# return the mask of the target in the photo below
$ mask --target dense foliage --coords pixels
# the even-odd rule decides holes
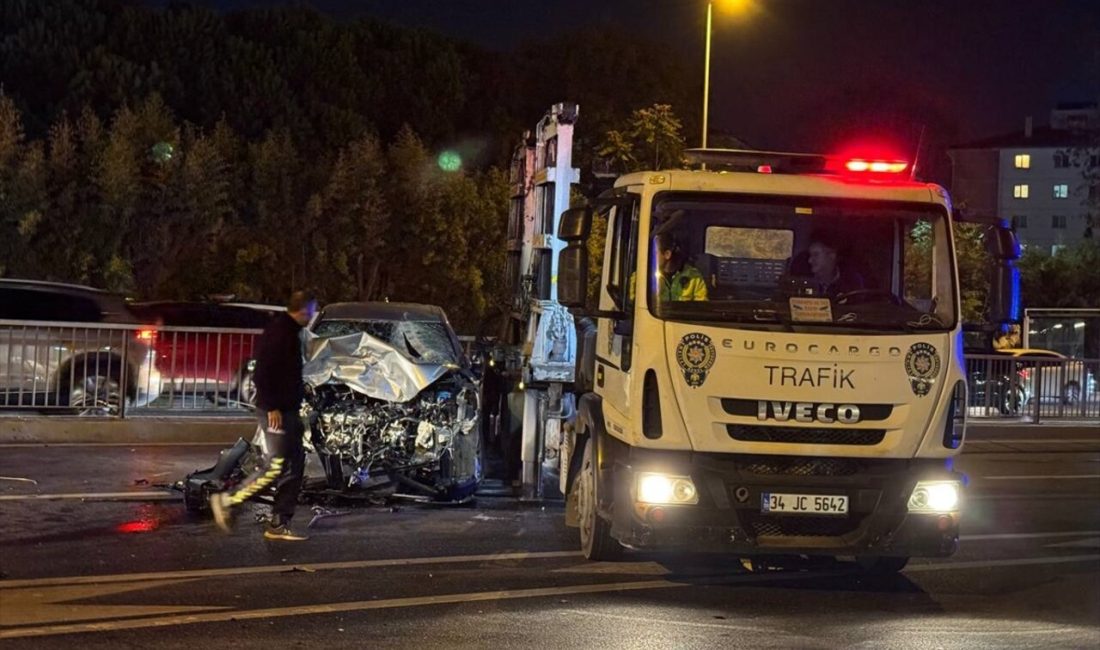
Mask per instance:
[[[89,283],[143,297],[191,299],[220,293],[258,301],[280,301],[294,287],[313,286],[327,301],[388,298],[442,304],[461,328],[471,330],[502,297],[508,186],[504,174],[512,148],[552,103],[569,99],[582,105],[575,161],[587,171],[606,133],[625,124],[634,109],[658,101],[676,107],[687,105],[687,76],[656,47],[610,28],[591,29],[525,45],[513,52],[493,53],[437,34],[368,20],[339,21],[305,8],[258,9],[224,14],[176,3],[163,11],[116,0],[0,0],[0,275]],[[459,171],[444,171],[438,161],[444,150],[463,162]]]

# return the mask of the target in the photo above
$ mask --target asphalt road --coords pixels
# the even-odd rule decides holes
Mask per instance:
[[[1003,648],[1100,647],[1100,431],[1046,427],[988,433],[971,441],[957,466],[970,477],[961,550],[949,560],[916,560],[899,576],[871,579],[845,563],[790,565],[752,572],[730,556],[677,557],[635,554],[616,564],[587,563],[577,554],[576,531],[563,527],[560,507],[522,505],[505,498],[480,498],[475,508],[368,507],[316,521],[310,542],[297,544],[262,542],[256,521],[242,521],[233,535],[221,535],[209,521],[188,518],[174,496],[156,487],[213,461],[218,446],[1,446],[0,461],[0,637],[5,647],[271,647],[275,645],[351,647],[514,647],[691,648],[732,647]],[[305,525],[314,513],[302,505],[297,519]]]

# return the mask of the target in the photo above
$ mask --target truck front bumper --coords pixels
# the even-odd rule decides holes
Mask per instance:
[[[604,504],[612,524],[612,535],[625,545],[634,548],[710,550],[768,554],[940,557],[952,555],[958,547],[959,511],[939,514],[911,513],[907,505],[916,483],[922,480],[961,480],[961,476],[948,470],[943,461],[776,456],[750,456],[657,452],[624,446],[612,455],[615,459],[604,479],[613,482],[613,504]],[[691,505],[650,505],[636,502],[636,473],[650,471],[690,476],[698,492],[698,503]],[[768,493],[848,496],[848,513],[844,515],[779,514],[762,512],[762,495]]]

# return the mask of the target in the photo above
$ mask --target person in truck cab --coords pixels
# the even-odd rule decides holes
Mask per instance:
[[[659,269],[658,280],[658,301],[708,301],[708,290],[702,273],[695,267],[687,263],[685,255],[679,243],[670,232],[661,232],[656,238]]]
[[[841,249],[838,236],[828,231],[820,231],[813,234],[810,241],[808,260],[813,279],[820,294],[832,298],[865,288],[863,278],[856,272],[839,261]]]

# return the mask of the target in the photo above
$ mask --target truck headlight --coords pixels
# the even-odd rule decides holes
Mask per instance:
[[[668,505],[692,505],[698,503],[698,493],[691,478],[687,476],[679,476],[647,472],[637,474],[637,502],[642,503]]]
[[[960,499],[960,484],[955,481],[920,481],[916,484],[908,503],[908,511],[919,513],[946,513],[957,512]]]

